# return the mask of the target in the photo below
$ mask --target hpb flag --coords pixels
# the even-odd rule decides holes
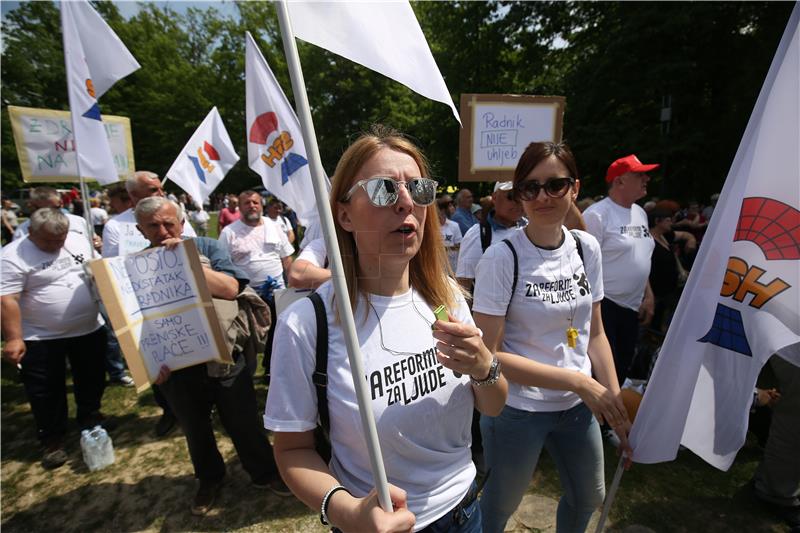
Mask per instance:
[[[166,178],[171,180],[178,185],[191,196],[198,206],[202,205],[239,159],[216,107],[213,107],[187,143],[167,173]]]
[[[294,210],[301,224],[308,226],[310,221],[318,217],[305,145],[298,119],[253,38],[248,31],[246,41],[246,128],[249,167],[261,176],[265,188]]]
[[[397,81],[423,96],[450,106],[456,119],[460,122],[459,115],[411,6],[407,0],[391,2],[286,2],[292,26],[296,37],[337,54]]]
[[[745,439],[748,413],[760,368],[775,353],[800,366],[800,191],[800,34],[798,30],[800,3],[794,9],[746,129],[706,235],[663,346],[631,434],[635,462],[648,463],[674,460],[681,443],[717,468],[728,470]]]
[[[104,185],[118,180],[118,174],[101,117],[101,112],[97,100],[118,80],[141,67],[122,42],[96,11],[86,1],[61,1],[61,14],[67,83],[78,169],[81,176],[93,178]]]

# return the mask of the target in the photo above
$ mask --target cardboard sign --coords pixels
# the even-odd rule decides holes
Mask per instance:
[[[463,126],[460,133],[459,152],[459,181],[506,181],[513,178],[513,172],[522,153],[531,142],[549,141],[556,142],[561,141],[565,98],[557,96],[501,95],[483,94],[462,94],[460,107]]]
[[[203,273],[198,252],[194,241],[186,240],[171,251],[164,247],[151,248],[132,255],[94,260],[90,264],[99,292],[139,392],[145,390],[156,378],[162,365],[175,370],[211,361],[234,364],[223,339],[223,335]]]
[[[8,106],[8,110],[24,182],[79,182],[70,112],[13,106]],[[135,168],[130,121],[127,117],[100,115],[108,138],[119,179],[124,180],[132,177]],[[83,176],[87,180],[95,180],[94,176]]]

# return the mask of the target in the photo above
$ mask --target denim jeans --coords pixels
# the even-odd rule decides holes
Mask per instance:
[[[489,476],[480,501],[483,529],[485,533],[501,533],[508,519],[517,508],[532,478],[542,447],[546,448],[558,468],[563,494],[558,504],[556,532],[584,532],[594,510],[602,503],[605,492],[602,442],[599,425],[589,409],[582,403],[566,411],[546,412],[530,412],[506,406],[498,417],[481,417],[481,428]]]
[[[474,480],[465,498],[466,502],[463,500],[453,509],[449,511],[443,516],[417,533],[481,533],[481,514],[477,496],[477,486]]]

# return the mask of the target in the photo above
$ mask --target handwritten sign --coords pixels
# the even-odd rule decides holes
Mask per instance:
[[[103,301],[138,390],[142,391],[156,378],[163,364],[174,370],[210,361],[233,363],[224,343],[223,335],[202,270],[196,245],[191,239],[171,250],[161,247],[147,249],[136,254],[92,261],[90,265]]]
[[[72,133],[71,114],[66,111],[8,106],[9,114],[24,182],[79,182],[77,169],[74,137]],[[132,177],[135,168],[134,162],[130,120],[126,117],[101,115],[120,181]],[[88,181],[96,178],[84,176]]]
[[[461,94],[461,118],[464,126],[461,130],[459,152],[459,181],[503,181],[511,179],[520,156],[531,142],[561,140],[565,98],[559,97],[513,95]]]

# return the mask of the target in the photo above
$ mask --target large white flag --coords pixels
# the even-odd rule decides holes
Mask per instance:
[[[79,174],[85,178],[93,178],[105,185],[119,180],[118,174],[101,117],[101,112],[97,100],[118,80],[141,67],[122,42],[96,11],[86,1],[61,1],[61,12],[65,61],[69,99]]]
[[[216,107],[213,107],[187,143],[165,176],[178,185],[191,196],[198,206],[202,205],[239,159]]]
[[[800,42],[800,3],[794,9],[741,142],[706,235],[663,346],[631,434],[635,462],[652,463],[673,460],[681,443],[717,468],[728,470],[745,439],[748,413],[757,376],[764,363],[776,352],[800,366],[800,251]]]
[[[305,226],[318,217],[305,145],[298,119],[249,31],[246,37],[246,118],[249,167],[261,176],[265,188],[294,210],[301,224]],[[331,185],[325,177],[328,190]]]
[[[287,2],[292,26],[296,37],[337,54],[397,81],[425,97],[449,105],[460,124],[459,115],[415,15],[408,0],[389,2]]]

